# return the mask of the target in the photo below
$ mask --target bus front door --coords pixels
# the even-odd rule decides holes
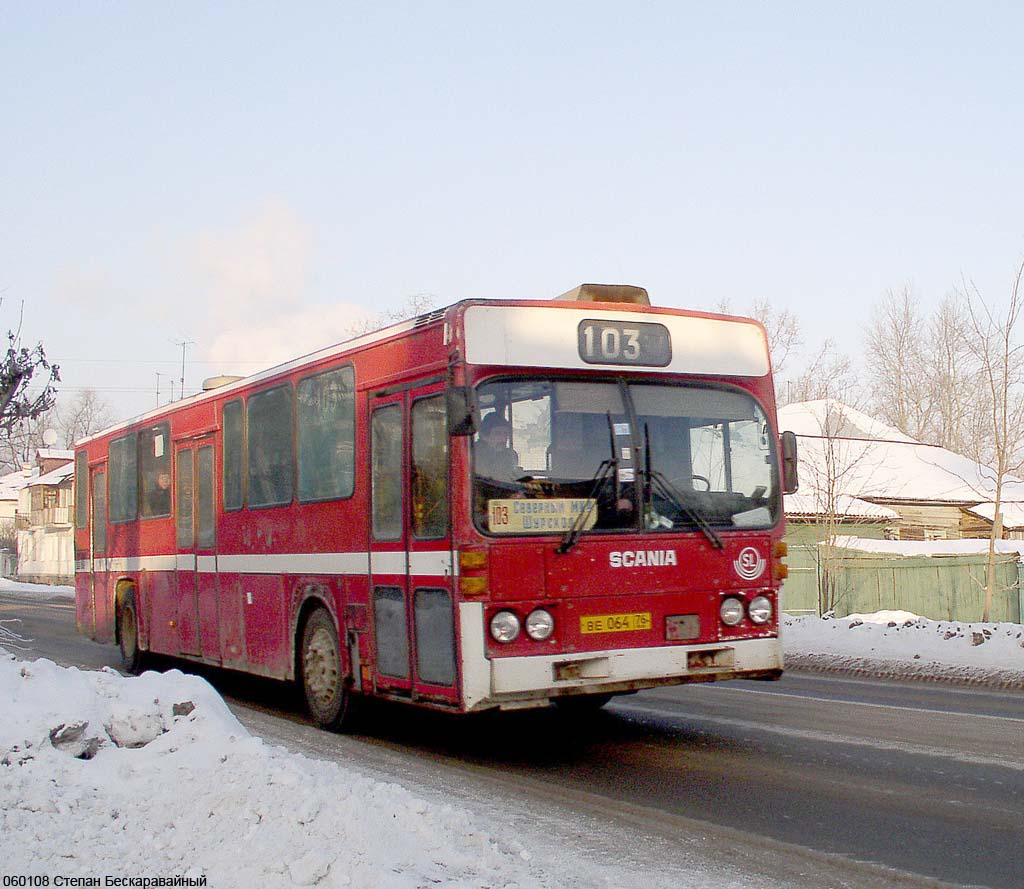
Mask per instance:
[[[418,699],[455,702],[457,697],[448,468],[448,439],[443,384],[436,383],[374,398],[370,406],[370,564],[376,688],[382,692]]]

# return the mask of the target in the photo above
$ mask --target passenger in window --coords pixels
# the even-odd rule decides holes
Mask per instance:
[[[169,515],[171,511],[171,475],[166,472],[159,472],[155,484],[148,494],[144,512],[144,516],[158,516]]]
[[[487,415],[481,422],[479,436],[474,452],[476,475],[505,483],[514,482],[524,474],[519,463],[519,454],[510,446],[511,425],[496,412]]]

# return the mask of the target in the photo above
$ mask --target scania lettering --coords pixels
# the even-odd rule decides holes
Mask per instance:
[[[139,671],[154,654],[298,683],[316,723],[342,729],[360,703],[373,696],[451,712],[547,706],[552,702],[599,706],[617,694],[681,683],[736,678],[773,679],[782,673],[777,600],[784,566],[782,493],[795,488],[793,438],[778,434],[766,333],[754,320],[651,306],[645,290],[622,285],[584,285],[554,300],[467,300],[243,378],[216,378],[206,390],[76,443],[76,623],[92,639],[119,643],[126,668]]]
[[[642,551],[610,552],[609,560],[611,568],[654,566],[674,566],[678,564],[675,550],[658,550],[656,551]]]

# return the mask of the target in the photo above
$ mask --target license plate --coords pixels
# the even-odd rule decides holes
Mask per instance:
[[[610,614],[584,616],[580,618],[580,630],[582,634],[589,634],[638,631],[648,630],[652,628],[652,618],[650,612],[640,613]]]

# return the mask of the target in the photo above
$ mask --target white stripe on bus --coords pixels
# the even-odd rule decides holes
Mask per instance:
[[[96,558],[93,563],[96,571],[115,572],[196,570],[200,573],[263,574],[364,575],[370,573],[379,574],[405,575],[408,557],[410,573],[414,575],[447,576],[452,574],[452,554],[446,551],[412,552],[399,551],[380,553],[322,553],[222,555],[197,557],[191,554],[144,556],[125,558]],[[86,560],[75,562],[76,573],[90,573],[90,562]]]

